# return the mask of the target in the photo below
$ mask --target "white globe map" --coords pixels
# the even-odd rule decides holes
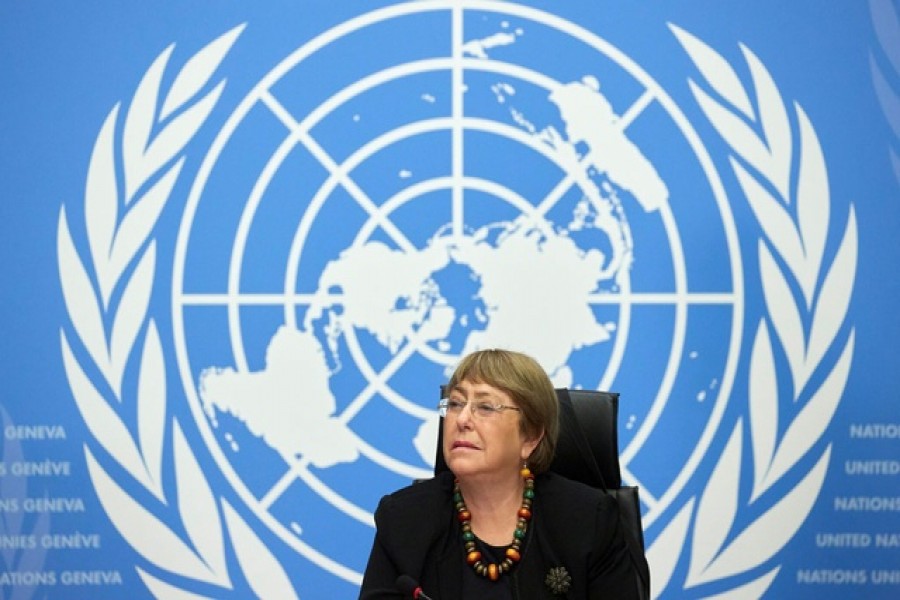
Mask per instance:
[[[356,459],[355,437],[336,414],[336,403],[329,388],[330,369],[324,353],[331,352],[337,364],[339,337],[361,330],[369,333],[392,354],[409,343],[424,354],[454,354],[451,339],[465,339],[457,357],[485,347],[515,348],[537,358],[558,388],[575,385],[568,361],[575,350],[609,340],[617,324],[598,322],[590,298],[604,288],[619,289],[627,280],[631,254],[630,233],[614,196],[606,196],[597,186],[588,183],[584,199],[578,203],[569,223],[558,227],[532,209],[515,221],[495,223],[457,237],[449,224],[435,234],[424,248],[407,251],[391,248],[379,241],[361,241],[327,264],[302,328],[282,327],[269,343],[264,371],[239,373],[231,369],[212,368],[201,375],[201,396],[211,417],[216,410],[231,413],[288,461],[304,456],[318,468]],[[585,140],[593,161],[587,166],[605,174],[616,185],[630,190],[644,207],[657,207],[666,200],[666,189],[654,168],[615,125],[616,117],[594,79],[566,85],[549,97],[564,115],[580,115],[568,123],[566,137],[549,128],[537,136],[551,143],[561,162],[578,158],[574,144]],[[447,299],[453,295],[441,288],[442,273],[450,269],[466,269],[474,291],[464,305]],[[580,248],[570,234],[592,228],[606,237],[615,254],[607,256],[597,248]],[[425,461],[433,460],[433,421],[427,421],[416,445]]]

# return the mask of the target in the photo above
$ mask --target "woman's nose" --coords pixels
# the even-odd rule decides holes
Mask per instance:
[[[473,403],[467,403],[460,411],[456,418],[457,425],[461,427],[466,427],[470,426],[473,416],[471,405]]]

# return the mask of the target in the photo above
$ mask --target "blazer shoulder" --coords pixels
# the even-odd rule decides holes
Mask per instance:
[[[431,543],[445,535],[452,513],[451,498],[453,479],[439,475],[432,479],[410,485],[385,496],[381,500],[375,513],[376,529],[381,540],[396,552],[403,554],[410,552],[417,553],[423,552]]]
[[[376,514],[376,521],[383,520],[401,519],[407,522],[426,522],[432,520],[442,506],[450,506],[450,496],[452,492],[453,478],[449,473],[443,473],[433,478],[409,485],[383,497],[380,502]]]
[[[387,495],[382,498],[382,502],[387,501],[393,504],[403,505],[412,504],[414,505],[433,500],[446,499],[452,490],[453,481],[452,476],[448,473],[442,473],[432,478],[414,483]]]

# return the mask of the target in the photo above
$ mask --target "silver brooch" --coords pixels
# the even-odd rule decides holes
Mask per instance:
[[[567,571],[564,567],[554,567],[549,570],[545,578],[545,583],[554,595],[562,595],[567,593],[571,585],[571,578]]]

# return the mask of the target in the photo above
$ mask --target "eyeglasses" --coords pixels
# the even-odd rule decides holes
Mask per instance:
[[[522,411],[518,407],[500,404],[493,404],[486,402],[471,402],[449,399],[443,399],[438,405],[438,409],[441,417],[446,417],[450,415],[457,417],[460,415],[467,405],[471,404],[471,411],[474,416],[481,419],[488,419],[493,417],[506,410]]]

